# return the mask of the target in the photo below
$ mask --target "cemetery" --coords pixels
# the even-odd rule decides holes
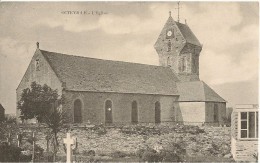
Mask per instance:
[[[71,162],[69,161],[81,162],[118,161],[116,162],[127,161],[173,161],[229,161],[234,161],[231,157],[231,146],[230,127],[213,127],[176,125],[172,126],[148,124],[148,125],[106,126],[102,125],[84,125],[65,125],[63,130],[59,133],[58,138],[59,146],[56,158],[57,162]],[[34,124],[24,125],[20,124],[19,126],[14,125],[3,136],[9,139],[5,141],[10,145],[21,149],[20,160],[25,161],[45,162],[53,161],[53,144],[50,137],[48,137],[48,127],[43,124]]]

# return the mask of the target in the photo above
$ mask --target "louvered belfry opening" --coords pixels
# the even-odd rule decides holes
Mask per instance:
[[[112,102],[109,100],[108,99],[105,103],[105,123],[108,124],[113,123],[112,107]]]
[[[161,107],[160,109],[161,105],[160,107],[160,102],[157,101],[155,104],[155,123],[161,123]]]
[[[74,123],[82,123],[82,104],[80,100],[78,98],[76,101],[75,99],[74,106]]]
[[[135,101],[133,101],[132,104],[131,118],[131,122],[135,124],[138,123],[138,113],[137,102]]]

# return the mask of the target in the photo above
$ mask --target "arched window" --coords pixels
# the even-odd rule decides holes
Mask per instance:
[[[186,67],[187,61],[185,56],[182,61],[183,61],[182,67],[183,65],[182,72],[184,72],[186,71]]]
[[[37,71],[41,70],[39,68],[40,63],[39,59],[36,59],[35,62],[35,67],[36,71]]]
[[[157,101],[155,104],[155,123],[160,123],[161,121],[161,113],[160,102]]]
[[[132,104],[131,118],[131,122],[134,123],[138,123],[138,111],[137,102],[135,101],[133,101]]]
[[[80,100],[78,98],[76,101],[75,99],[74,106],[74,123],[82,123],[82,104]]]
[[[214,117],[214,122],[218,122],[218,105],[216,104],[214,104],[214,115],[213,119]]]
[[[113,122],[112,111],[112,102],[109,100],[108,99],[105,103],[105,123],[112,123]]]

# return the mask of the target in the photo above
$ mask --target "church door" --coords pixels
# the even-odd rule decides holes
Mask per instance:
[[[105,103],[105,123],[112,123],[113,122],[112,111],[112,102],[109,100],[108,99]]]
[[[160,123],[161,121],[161,113],[160,102],[157,101],[155,104],[155,123]]]
[[[131,120],[132,123],[138,123],[138,112],[137,103],[138,102],[134,101],[133,100],[132,105]]]
[[[80,100],[78,98],[74,103],[74,123],[82,123],[82,104]]]

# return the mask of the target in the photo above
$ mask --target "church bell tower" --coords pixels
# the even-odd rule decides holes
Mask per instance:
[[[185,21],[185,25],[179,22],[174,21],[171,15],[171,12],[169,12],[169,17],[160,34],[154,46],[154,47],[158,54],[159,58],[159,62],[160,66],[169,67],[176,73],[180,81],[190,81],[199,80],[199,56],[202,49],[202,46]]]

